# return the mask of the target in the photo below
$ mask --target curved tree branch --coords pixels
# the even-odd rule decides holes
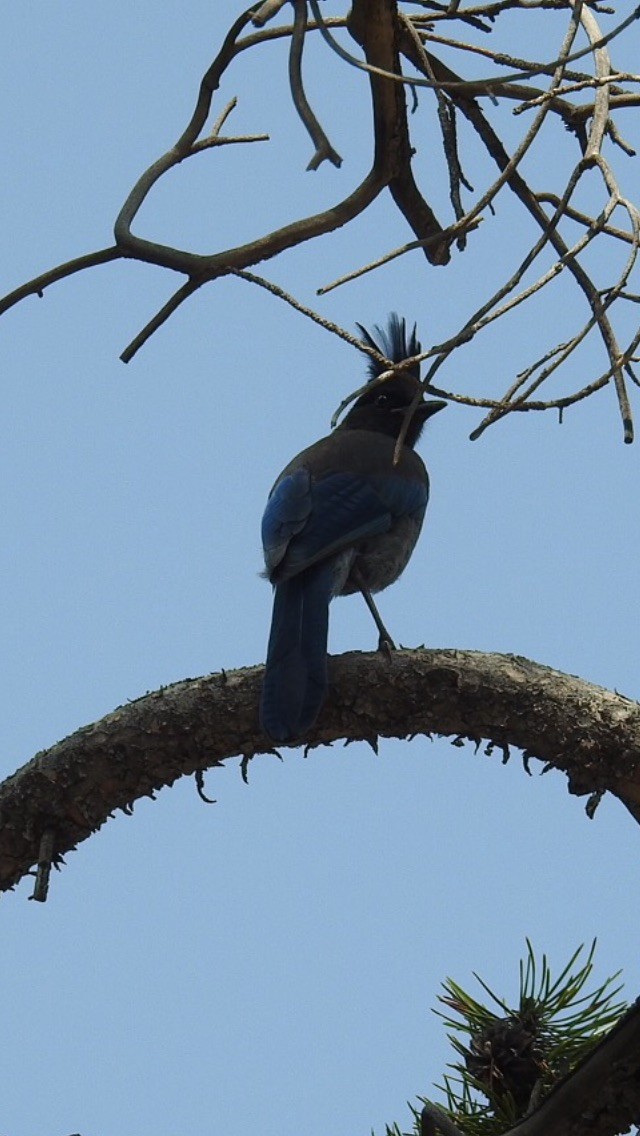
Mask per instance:
[[[391,656],[351,653],[330,659],[331,695],[317,725],[303,741],[312,747],[342,738],[366,740],[375,745],[379,737],[409,737],[434,733],[480,742],[485,738],[507,756],[511,746],[567,774],[570,793],[581,794],[612,791],[640,821],[640,706],[622,696],[519,657],[450,650],[402,650]],[[134,801],[197,771],[216,766],[237,755],[246,760],[270,751],[258,724],[258,699],[263,670],[257,667],[180,682],[127,704],[38,755],[0,786],[0,891],[12,887],[38,860],[42,835],[53,841],[57,859],[99,829],[117,808],[130,813]]]

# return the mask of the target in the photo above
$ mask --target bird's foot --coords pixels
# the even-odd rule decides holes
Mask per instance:
[[[388,661],[391,661],[392,654],[396,649],[396,645],[387,633],[385,634],[380,634],[378,646],[378,650],[385,655]]]

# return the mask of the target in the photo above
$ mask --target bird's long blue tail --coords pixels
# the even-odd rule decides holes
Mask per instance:
[[[276,585],[261,704],[261,722],[264,730],[274,741],[284,743],[304,734],[315,721],[325,697],[327,685],[327,659],[328,613],[334,579],[334,564],[329,560]]]

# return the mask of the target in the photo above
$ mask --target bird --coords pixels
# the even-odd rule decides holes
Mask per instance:
[[[394,583],[407,565],[419,535],[429,496],[429,478],[425,465],[414,449],[427,420],[448,403],[423,397],[419,364],[412,364],[379,383],[375,381],[389,366],[369,356],[368,380],[362,394],[334,431],[302,451],[283,469],[271,490],[261,524],[266,576],[274,588],[273,610],[260,705],[260,722],[265,733],[275,743],[289,743],[307,733],[316,721],[326,696],[329,603],[335,596],[362,592],[380,633],[379,646],[389,651],[394,645],[378,614],[371,595]],[[405,318],[392,311],[384,328],[374,324],[375,335],[357,323],[363,343],[394,364],[421,353],[416,326],[409,334]],[[406,432],[397,456],[395,450],[403,427]]]

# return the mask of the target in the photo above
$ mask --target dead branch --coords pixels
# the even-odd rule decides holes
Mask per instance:
[[[522,749],[526,754],[566,773],[571,794],[612,791],[640,821],[640,705],[581,680],[518,657],[449,650],[396,651],[390,663],[379,654],[350,653],[330,659],[330,697],[319,722],[305,742],[312,747],[342,738],[407,737],[434,733]],[[262,667],[180,682],[125,705],[35,757],[0,787],[0,890],[13,886],[36,863],[44,830],[54,830],[57,860],[102,826],[118,808],[130,813],[135,801],[173,783],[178,777],[216,766],[239,754],[245,761],[268,750],[258,724],[258,699]]]
[[[307,7],[306,0],[294,0],[295,19],[291,39],[289,59],[289,76],[293,103],[315,146],[315,152],[307,167],[308,171],[317,169],[324,160],[328,160],[337,167],[341,167],[342,159],[332,146],[309,104],[305,93],[302,77],[302,60],[303,48],[307,27]]]
[[[399,48],[399,24],[395,0],[354,0],[348,21],[348,28],[353,38],[363,49],[367,62],[371,67],[369,74],[373,106],[376,161],[380,161],[382,154],[386,154],[390,167],[389,189],[395,202],[420,242],[428,242],[423,246],[427,259],[433,264],[445,265],[450,259],[448,242],[436,239],[442,235],[442,228],[433,211],[419,191],[411,169],[412,150],[407,119],[406,101],[403,83],[389,81],[388,75],[401,76]],[[311,0],[317,22],[322,22],[316,0]]]
[[[524,366],[501,398],[476,398],[460,391],[449,392],[454,401],[487,408],[489,412],[472,437],[514,410],[566,408],[610,382],[615,386],[626,442],[634,436],[626,380],[636,381],[632,369],[636,340],[619,345],[612,319],[618,301],[637,295],[631,284],[640,241],[637,207],[619,190],[615,171],[602,152],[606,136],[630,155],[634,150],[621,138],[612,116],[618,108],[640,106],[640,94],[623,86],[640,82],[640,76],[612,67],[607,46],[640,18],[640,4],[603,35],[597,17],[602,5],[575,0],[504,0],[465,7],[457,3],[423,2],[420,13],[399,11],[397,0],[356,0],[348,17],[324,18],[317,0],[294,0],[294,24],[263,26],[284,10],[282,0],[267,0],[239,14],[202,79],[191,119],[173,146],[146,169],[131,190],[115,221],[115,245],[55,267],[9,293],[0,303],[0,313],[64,277],[109,260],[136,259],[180,273],[185,279],[123,352],[126,362],[189,296],[212,279],[238,273],[262,283],[248,268],[348,224],[365,210],[386,187],[417,238],[342,275],[318,292],[322,294],[417,248],[431,265],[446,265],[455,246],[460,252],[505,185],[511,189],[542,232],[516,270],[445,342],[431,347],[421,358],[432,360],[426,381],[430,384],[449,357],[488,326],[530,299],[561,272],[570,273],[587,301],[588,314],[581,326],[554,346],[544,345],[543,359]],[[333,206],[290,223],[236,248],[196,253],[143,238],[132,231],[139,211],[158,181],[181,162],[219,146],[267,140],[265,133],[222,137],[222,127],[236,103],[232,99],[207,135],[206,124],[223,77],[239,55],[282,38],[288,38],[291,99],[315,146],[310,169],[327,159],[337,165],[341,161],[308,101],[303,85],[302,60],[306,35],[319,32],[339,61],[366,71],[370,86],[373,121],[371,169],[361,183]],[[433,89],[447,167],[454,221],[443,226],[417,183],[412,166],[418,130],[408,120],[405,87]],[[547,8],[570,13],[563,45],[547,59],[527,59],[493,50],[486,40],[501,13],[520,11],[525,18],[534,10]],[[534,188],[521,174],[522,161],[537,145],[551,112],[579,139],[580,157],[563,190]],[[590,376],[580,389],[546,401],[532,396],[560,369],[586,335],[598,330],[609,364],[595,380]],[[462,191],[473,192],[461,169],[456,112],[468,121],[499,170],[496,178],[464,209]],[[584,250],[609,238],[629,244],[631,251],[615,282],[603,287],[583,265]],[[488,97],[496,104],[516,100],[515,113],[533,111],[531,126],[510,154],[479,102]],[[601,177],[606,195],[598,216],[577,210],[571,201],[581,178],[591,169]],[[454,72],[435,53],[442,48],[455,48],[466,63],[482,57],[495,71],[479,79]],[[549,245],[556,260],[525,284],[522,278]],[[363,52],[363,59],[346,50],[332,32],[345,27]],[[564,222],[575,221],[586,229],[580,240],[568,241]],[[631,226],[626,230],[610,223],[615,209],[625,209]],[[591,55],[594,73],[574,69],[573,64]],[[323,316],[300,302],[298,310],[321,323]],[[575,38],[579,26],[587,34],[587,46],[576,48]],[[593,102],[580,103],[575,99],[584,91],[593,91]],[[403,74],[403,57],[419,74]],[[546,90],[533,81],[548,75]],[[472,32],[484,37],[482,43],[473,42]],[[297,304],[282,288],[282,298]]]
[[[476,100],[459,91],[453,90],[452,97],[461,111],[474,126],[501,172],[502,182],[508,184],[543,230],[545,241],[549,241],[562,261],[566,264],[588,301],[593,320],[591,326],[597,326],[604,342],[609,358],[612,376],[615,383],[623,426],[623,437],[626,442],[633,441],[633,428],[630,407],[624,379],[624,364],[629,354],[620,350],[599,291],[578,260],[569,256],[569,249],[553,222],[545,212],[531,189],[516,168],[524,143],[520,145],[514,156],[509,157],[502,143],[481,110]],[[587,153],[573,172],[576,179],[589,166],[600,165],[599,152],[608,114],[607,89],[604,85],[598,94],[602,99],[592,125],[587,145]],[[505,414],[506,396],[495,411],[491,411],[471,437],[476,438],[489,425]],[[453,73],[435,57],[430,56],[431,67],[436,77],[449,81]],[[422,62],[411,41],[407,40],[402,46],[419,70]],[[576,28],[575,20],[565,39],[563,49],[568,59]],[[602,41],[594,37],[593,24],[587,23],[594,51],[602,51],[596,45]],[[555,74],[553,83],[556,87],[562,79],[563,70],[561,64]],[[444,354],[432,367],[430,379],[444,360]],[[465,324],[460,334],[467,334],[474,317]],[[599,56],[598,66],[604,68],[609,65]],[[496,295],[501,298],[502,289]]]
[[[41,299],[46,288],[58,281],[76,273],[123,257],[122,251],[116,246],[112,246],[75,258],[41,274],[10,292],[0,300],[0,316],[28,296],[36,295]]]

